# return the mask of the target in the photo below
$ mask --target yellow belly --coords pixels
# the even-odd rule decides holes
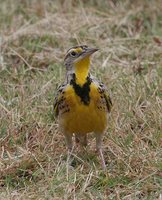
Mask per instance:
[[[69,105],[70,111],[60,116],[60,121],[59,123],[62,130],[66,133],[78,133],[82,134],[90,132],[94,132],[103,133],[107,126],[107,114],[106,110],[103,109],[101,110],[97,108],[98,103],[100,99],[100,95],[98,91],[96,86],[92,84],[91,86],[90,93],[90,101],[89,105],[84,105],[86,104],[82,103],[80,97],[76,95],[72,87],[73,86],[68,86],[65,92],[65,96],[67,104]]]

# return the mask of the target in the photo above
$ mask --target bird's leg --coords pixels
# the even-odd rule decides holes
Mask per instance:
[[[83,142],[82,143],[85,148],[87,145],[87,135],[86,133],[83,137]]]
[[[68,161],[70,158],[70,156],[72,152],[72,146],[73,148],[72,139],[72,134],[64,134],[65,136],[65,138],[68,150]]]
[[[71,165],[71,161],[70,161],[72,153],[73,148],[72,139],[72,134],[67,133],[63,135],[65,135],[65,138],[68,150],[67,156],[67,160],[66,163],[67,161],[66,165],[67,163],[66,168],[66,176],[68,181],[69,179],[69,165]]]
[[[78,146],[79,141],[80,143],[80,139],[78,135],[79,134],[75,134],[75,142]]]
[[[96,149],[99,154],[100,158],[101,158],[101,162],[103,170],[107,169],[106,168],[105,161],[102,150],[102,140],[103,134],[99,133],[95,133],[96,139]]]

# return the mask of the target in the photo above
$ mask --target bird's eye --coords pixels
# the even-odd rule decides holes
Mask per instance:
[[[73,57],[74,57],[78,54],[74,51],[73,51],[69,54]]]

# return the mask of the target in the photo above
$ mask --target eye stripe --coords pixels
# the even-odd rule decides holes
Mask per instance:
[[[71,57],[71,55],[72,57],[71,52],[73,52],[73,51],[79,54],[80,53],[86,50],[88,47],[87,45],[79,45],[81,46],[76,46],[72,47],[68,50],[66,55],[64,59],[64,61],[69,57]],[[75,56],[73,56],[73,57],[74,57]]]
[[[70,49],[68,49],[67,53],[69,53],[71,51],[77,50],[78,51],[79,50],[79,51],[82,51],[83,49],[85,49],[89,47],[87,45],[76,46],[72,47]],[[77,49],[79,49],[77,50]]]
[[[84,50],[80,47],[78,48],[77,48],[74,50],[78,53],[80,53]]]

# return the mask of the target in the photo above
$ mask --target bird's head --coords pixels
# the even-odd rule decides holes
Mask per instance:
[[[76,46],[69,49],[66,54],[64,61],[64,63],[66,67],[67,71],[74,71],[75,73],[76,69],[81,70],[84,68],[85,68],[89,69],[90,61],[90,56],[95,52],[99,50],[100,49],[95,48],[91,48],[86,45],[82,45],[80,46]]]

